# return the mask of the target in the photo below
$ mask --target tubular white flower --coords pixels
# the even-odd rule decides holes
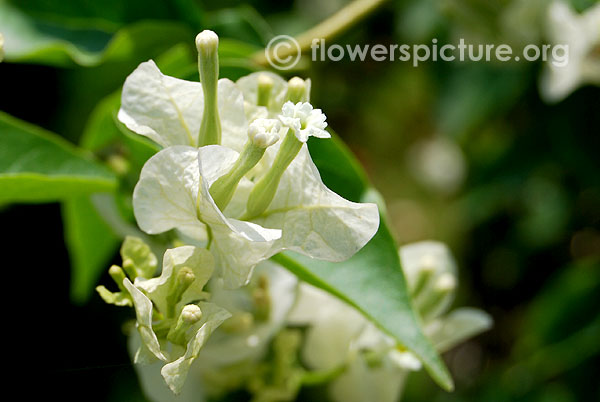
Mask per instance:
[[[310,103],[303,102],[293,103],[288,101],[283,106],[279,118],[283,125],[291,129],[298,140],[305,143],[310,136],[321,138],[330,138],[331,136],[328,132],[324,130],[327,126],[326,120],[326,116],[322,113],[321,109],[314,109]]]
[[[168,315],[169,304],[174,304],[174,310],[179,311],[187,304],[197,300],[206,298],[206,294],[203,289],[214,271],[214,258],[207,250],[191,246],[183,246],[167,250],[164,255],[161,275],[155,278],[147,279],[138,278],[135,282],[136,286],[146,292],[157,308],[163,315]],[[173,283],[177,280],[179,275],[183,270],[189,271],[185,273],[192,276],[192,280],[178,296],[175,305],[169,297],[177,284]]]

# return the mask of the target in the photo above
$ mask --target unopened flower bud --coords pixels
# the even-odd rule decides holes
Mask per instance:
[[[266,74],[260,74],[257,79],[258,83],[257,94],[257,106],[263,106],[268,107],[274,82],[270,76]]]
[[[301,102],[305,100],[307,90],[307,86],[304,80],[298,77],[294,77],[288,81],[288,89],[286,97],[287,100],[293,102],[291,103],[296,103]]]
[[[123,284],[123,280],[127,277],[126,276],[122,268],[118,266],[114,265],[112,265],[109,269],[109,274],[116,284],[121,291],[127,293],[127,292]]]
[[[413,298],[418,297],[424,290],[428,285],[432,277],[436,270],[436,260],[432,255],[426,254],[421,258],[418,271],[417,276],[411,291]]]
[[[166,298],[167,302],[167,316],[170,317],[174,316],[176,306],[181,300],[184,293],[195,280],[195,276],[192,270],[188,267],[183,267],[179,269],[175,278],[175,282]]]
[[[196,47],[199,54],[203,52],[207,54],[217,51],[218,47],[219,41],[218,35],[214,32],[210,30],[204,30],[197,35],[195,39]]]
[[[181,313],[181,317],[184,322],[188,324],[193,324],[199,321],[202,317],[202,312],[199,306],[192,304],[184,306]]]
[[[167,335],[167,339],[174,344],[184,345],[187,341],[186,334],[190,327],[198,322],[202,319],[202,312],[199,306],[192,304],[188,304],[183,307],[175,325],[170,329]]]
[[[439,312],[443,310],[452,296],[455,289],[456,289],[457,283],[455,276],[449,272],[445,272],[437,277],[431,289],[427,292],[422,297],[417,300],[418,309],[423,317],[431,317],[436,316]]]
[[[446,293],[455,290],[457,283],[455,276],[451,274],[446,272],[446,273],[441,274],[435,283],[435,287],[434,287],[437,292]]]
[[[198,52],[198,65],[204,98],[204,107],[198,141],[198,146],[220,144],[221,140],[221,124],[218,110],[217,93],[219,70],[218,47],[218,36],[213,31],[205,30],[196,35],[196,45]]]

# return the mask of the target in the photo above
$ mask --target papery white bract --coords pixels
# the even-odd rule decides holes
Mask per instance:
[[[161,277],[151,279],[139,278],[133,283],[126,277],[122,283],[131,296],[136,313],[136,328],[140,341],[134,357],[134,363],[150,364],[158,360],[164,362],[161,372],[166,383],[175,394],[180,392],[191,364],[210,335],[218,326],[231,315],[225,310],[215,304],[197,300],[207,300],[207,294],[202,290],[214,270],[213,257],[207,250],[190,246],[183,246],[165,251]],[[197,312],[188,326],[183,328],[182,339],[186,344],[169,344],[171,333],[179,322],[177,317],[192,306]],[[188,273],[189,281],[183,285],[177,282],[182,271]],[[157,335],[159,326],[163,332]]]
[[[179,145],[197,146],[200,127],[202,119],[204,100],[202,85],[198,82],[186,81],[162,74],[154,62],[151,60],[140,64],[126,80],[123,89],[121,107],[117,116],[130,130],[147,137],[164,147]],[[244,112],[244,102],[242,94],[235,84],[227,79],[219,79],[218,84],[218,105],[222,131],[222,144],[240,151],[247,138],[247,124]]]
[[[283,175],[279,188],[270,206],[263,214],[248,221],[238,220],[242,215],[228,216],[228,209],[223,214],[214,203],[208,189],[217,178],[226,172],[238,157],[238,153],[225,147],[209,146],[196,150],[190,147],[171,147],[160,152],[149,160],[144,167],[134,193],[134,209],[138,223],[143,230],[149,233],[158,233],[175,228],[191,235],[198,233],[203,241],[208,226],[212,237],[210,248],[217,262],[218,273],[225,281],[227,287],[235,288],[246,283],[255,265],[282,250],[290,249],[312,257],[332,261],[340,261],[348,258],[365,245],[378,229],[379,219],[377,207],[373,204],[361,204],[348,201],[329,190],[322,182],[305,146]],[[243,197],[251,183],[245,179],[233,199]],[[235,207],[235,201],[231,207],[233,212],[244,213]]]
[[[211,294],[211,302],[221,305],[233,314],[220,328],[216,329],[200,351],[188,374],[188,379],[177,397],[165,388],[160,379],[161,364],[135,366],[147,398],[155,402],[204,401],[210,396],[217,396],[240,387],[256,371],[256,367],[266,356],[269,344],[278,331],[287,323],[286,318],[296,299],[296,290],[298,282],[295,276],[276,264],[266,261],[258,265],[249,286],[233,290],[224,289],[219,279],[215,279],[207,286]],[[130,338],[130,353],[135,353],[139,346],[139,336],[135,335]],[[266,317],[262,312],[265,308],[267,312]],[[260,297],[261,292],[266,292]]]
[[[220,275],[231,289],[246,283],[251,273],[251,269],[259,262],[269,257],[272,241],[281,236],[281,231],[276,229],[267,229],[253,223],[227,218],[218,208],[212,200],[209,190],[210,185],[234,163],[238,156],[237,152],[224,147],[214,146],[203,147],[199,150],[191,147],[178,146],[168,148],[153,156],[146,164],[142,170],[139,181],[134,192],[134,209],[138,223],[143,230],[149,233],[159,233],[176,228],[200,241],[207,239],[207,231],[210,231],[210,250],[214,253]]]

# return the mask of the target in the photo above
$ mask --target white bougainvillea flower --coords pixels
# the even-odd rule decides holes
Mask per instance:
[[[198,146],[198,136],[203,116],[204,98],[201,82],[187,81],[163,75],[154,62],[151,60],[140,64],[126,80],[123,88],[121,104],[118,117],[130,130],[147,137],[164,147],[180,145]],[[244,100],[241,92],[233,82],[227,79],[219,79],[217,92],[218,108],[222,131],[222,139],[221,144],[237,150],[241,150],[247,138],[247,123],[244,110]]]
[[[174,146],[161,151],[148,160],[141,172],[139,181],[134,191],[133,199],[135,215],[140,228],[150,234],[155,234],[176,228],[198,240],[208,239],[208,246],[215,257],[219,268],[219,274],[232,289],[246,283],[254,266],[262,260],[268,258],[273,241],[281,236],[281,230],[264,228],[254,223],[226,217],[215,204],[209,191],[210,185],[231,167],[238,157],[238,153],[228,148],[217,146],[209,146],[198,149],[190,147]]]
[[[162,270],[159,277],[147,279],[137,278],[134,285],[143,290],[151,300],[159,312],[166,318],[170,318],[187,304],[199,300],[204,300],[208,298],[207,294],[203,289],[212,275],[214,268],[214,259],[211,253],[204,249],[191,246],[183,246],[172,249],[168,249],[164,254]],[[181,294],[173,294],[173,283],[178,280],[190,280],[190,285],[185,287]],[[178,301],[171,300],[174,295]],[[186,274],[189,278],[182,276]],[[186,272],[181,272],[183,268]],[[169,312],[170,308],[174,311]]]
[[[301,284],[298,302],[290,314],[290,323],[308,327],[302,354],[304,361],[310,368],[320,370],[331,370],[344,364],[346,368],[329,386],[328,390],[332,400],[338,402],[393,402],[398,400],[407,374],[422,367],[415,356],[400,346],[390,337],[377,328],[351,307],[328,293],[306,284]],[[427,307],[430,319],[421,315],[425,333],[439,352],[444,352],[468,338],[488,329],[491,325],[491,317],[478,309],[462,308],[445,315],[448,306],[447,301],[453,298],[448,292],[448,275],[455,277],[456,271],[455,264],[446,246],[437,242],[423,242],[405,246],[400,249],[403,269],[406,275],[410,291],[417,300],[421,294],[430,295],[421,306]],[[443,286],[438,286],[441,278]]]
[[[447,310],[448,306],[452,303],[457,282],[457,271],[456,264],[446,245],[440,242],[432,241],[424,241],[422,242],[414,243],[401,247],[399,251],[403,269],[410,290],[416,306],[425,317],[431,318],[435,317]],[[449,288],[439,296],[432,289],[435,285]]]
[[[133,284],[128,277],[123,279],[123,285],[130,296],[136,313],[136,337],[139,337],[139,345],[135,351],[134,363],[150,364],[158,360],[163,362],[161,373],[169,388],[175,393],[179,393],[184,383],[191,364],[210,335],[218,326],[231,315],[225,310],[213,303],[204,302],[208,296],[203,290],[214,269],[213,257],[207,250],[190,246],[183,246],[165,251],[163,262],[163,269],[160,277],[147,279],[138,276]]]
[[[568,46],[566,62],[557,63],[555,59],[550,57],[546,64],[546,67],[541,79],[541,95],[549,102],[557,102],[564,98],[580,86],[586,84],[600,85],[600,3],[588,8],[583,14],[578,14],[568,3],[561,1],[556,1],[549,6],[547,24],[549,40],[556,45]]]
[[[290,128],[299,141],[305,143],[310,136],[321,138],[329,138],[332,136],[324,129],[327,127],[326,118],[320,109],[314,109],[310,103],[304,102],[293,103],[289,101],[283,105],[279,118],[284,125]]]
[[[224,279],[226,288],[234,288],[245,284],[249,278],[253,267],[260,262],[285,249],[293,250],[312,257],[332,261],[340,261],[348,258],[365,245],[376,232],[379,224],[378,210],[374,204],[361,204],[348,201],[329,190],[323,183],[305,145],[284,172],[273,200],[265,210],[258,215],[242,220],[245,214],[243,206],[252,183],[247,177],[242,179],[233,197],[232,201],[223,212],[216,205],[209,190],[215,181],[231,169],[240,154],[231,149],[219,146],[206,146],[197,150],[190,147],[171,147],[161,151],[150,159],[143,168],[133,198],[135,215],[141,229],[152,235],[176,228],[200,241],[205,240],[216,260],[218,275]]]
[[[287,314],[294,304],[297,295],[296,290],[298,282],[295,276],[274,263],[266,261],[258,265],[250,283],[245,287],[233,290],[224,289],[219,280],[212,280],[208,285],[212,302],[225,308],[233,315],[213,332],[210,339],[203,347],[188,374],[188,378],[179,395],[175,395],[164,387],[160,380],[161,364],[143,365],[135,365],[143,390],[149,399],[156,402],[195,401],[204,401],[209,396],[217,396],[237,388],[255,372],[257,364],[264,359],[268,351],[268,345],[276,334],[286,323]],[[130,341],[130,349],[133,354],[139,347],[139,336],[133,336]]]

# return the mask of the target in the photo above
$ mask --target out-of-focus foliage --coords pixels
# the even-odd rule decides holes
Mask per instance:
[[[548,105],[540,97],[538,88],[543,62],[425,62],[416,68],[405,62],[344,61],[303,63],[307,70],[296,72],[313,80],[313,102],[327,113],[329,122],[366,168],[370,180],[386,199],[390,230],[400,244],[430,238],[446,241],[458,257],[464,286],[458,301],[482,307],[494,316],[496,328],[444,356],[457,384],[457,391],[446,395],[424,374],[410,375],[404,400],[567,401],[592,400],[600,394],[596,377],[600,334],[597,302],[600,249],[600,134],[600,90],[584,86],[559,103]],[[165,74],[197,80],[193,34],[210,27],[220,34],[221,75],[234,79],[256,68],[250,58],[276,33],[297,34],[348,2],[286,1],[254,1],[248,4],[186,0],[85,1],[0,0],[0,32],[4,35],[5,59],[0,65],[0,109],[79,144],[79,150],[59,137],[3,114],[0,118],[0,203],[62,201],[63,232],[57,222],[58,209],[45,206],[8,206],[2,212],[3,226],[14,231],[6,249],[24,249],[23,243],[38,245],[45,252],[31,258],[45,279],[61,286],[70,279],[73,301],[86,304],[96,320],[77,320],[86,314],[62,295],[52,294],[70,321],[77,321],[90,336],[84,340],[54,339],[67,356],[55,356],[61,370],[125,363],[125,367],[98,369],[61,373],[60,381],[78,383],[99,400],[142,400],[123,346],[124,338],[110,335],[119,321],[109,310],[99,308],[90,291],[117,251],[117,239],[135,232],[129,198],[143,162],[156,151],[154,145],[132,134],[116,120],[122,82],[137,64],[153,57]],[[509,43],[516,48],[548,40],[545,25],[548,0],[424,0],[392,1],[336,40],[341,44],[409,43],[454,42],[461,38],[473,43]],[[331,143],[315,142],[310,148],[328,186],[350,199],[360,200],[367,180],[344,152],[331,155]],[[69,249],[72,275],[55,240],[64,234]],[[573,7],[581,13],[595,4],[595,0],[572,0]],[[99,350],[84,356],[77,352],[91,343]],[[46,151],[23,160],[32,147]],[[302,396],[307,401],[319,390],[307,389]],[[112,385],[99,389],[100,378]],[[19,228],[23,226],[40,228],[35,232]]]

